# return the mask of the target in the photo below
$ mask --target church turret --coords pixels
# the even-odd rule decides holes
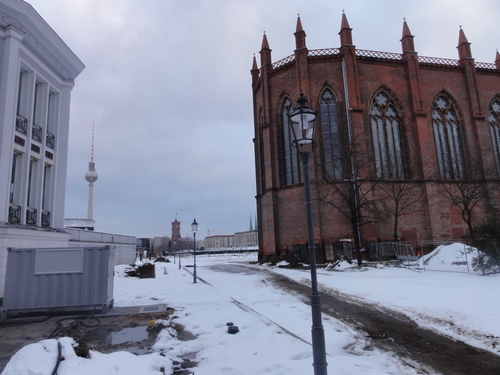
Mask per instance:
[[[271,66],[272,64],[271,51],[273,51],[269,48],[269,44],[265,32],[264,32],[260,54],[261,60],[261,66],[267,65]]]
[[[408,51],[413,52],[415,51],[414,42],[414,36],[412,36],[409,28],[405,19],[404,18],[402,37],[401,41],[402,47],[402,52],[403,54]]]
[[[462,28],[460,26],[459,36],[458,47],[457,47],[459,55],[459,60],[462,60],[466,58],[472,58],[470,44],[468,41]]]
[[[411,33],[406,21],[404,18],[401,43],[403,59],[407,61],[407,73],[410,90],[412,98],[413,106],[415,113],[423,113],[423,108],[422,97],[420,83],[420,76],[417,52],[415,50],[414,41],[414,37]]]
[[[301,22],[300,15],[298,15],[297,20],[296,32],[294,33],[296,42],[296,49],[306,48],[306,34],[304,30],[303,29]]]
[[[340,51],[343,58],[342,67],[344,82],[344,94],[349,97],[345,100],[350,103],[350,109],[354,109],[358,110],[362,107],[361,100],[359,82],[359,77],[357,71],[357,65],[356,50],[352,40],[352,30],[349,25],[346,15],[343,10],[341,24],[341,29],[339,33],[341,42]]]
[[[498,50],[496,52],[496,57],[495,61],[496,69],[500,69],[500,54]]]
[[[252,67],[251,71],[252,79],[252,85],[254,85],[257,83],[259,76],[259,70],[257,65],[256,58],[255,54],[254,53]]]
[[[344,45],[351,45],[353,44],[352,37],[352,28],[350,28],[347,18],[344,12],[343,12],[342,16],[341,29],[339,33],[340,37],[341,46]]]

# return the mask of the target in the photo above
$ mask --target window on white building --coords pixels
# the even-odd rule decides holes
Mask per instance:
[[[44,168],[43,182],[42,201],[42,209],[46,211],[49,211],[50,205],[50,190],[52,174],[52,167],[49,165],[45,165]]]
[[[52,149],[56,148],[55,147],[55,136],[57,120],[56,116],[58,112],[57,110],[59,102],[59,95],[51,91],[50,90],[48,100],[47,121],[46,130],[47,128],[46,139],[46,146]]]
[[[28,127],[27,120],[27,113],[26,97],[25,93],[27,92],[27,72],[23,71],[20,71],[18,83],[18,87],[16,111],[17,111],[16,116],[16,130],[23,134],[27,134]]]
[[[14,151],[13,156],[11,174],[10,190],[9,195],[9,203],[13,205],[16,201],[16,188],[17,184],[18,176],[19,160],[21,158],[19,153],[15,152]]]

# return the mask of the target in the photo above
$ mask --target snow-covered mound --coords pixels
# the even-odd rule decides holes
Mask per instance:
[[[421,267],[427,270],[434,270],[459,272],[482,273],[480,267],[475,266],[480,255],[484,257],[484,253],[473,247],[460,243],[455,243],[448,245],[443,245],[439,246],[430,253],[421,257],[419,262]]]

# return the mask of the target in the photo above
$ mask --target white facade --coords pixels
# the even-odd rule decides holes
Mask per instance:
[[[70,109],[70,98],[75,79],[85,67],[79,59],[30,5],[22,0],[0,0],[0,298],[3,297],[7,251],[8,247],[44,247],[67,246],[70,235],[63,231]]]
[[[258,246],[258,231],[256,230],[249,230],[251,231],[239,232],[235,233],[234,245],[238,248],[257,248]]]
[[[234,246],[234,235],[213,235],[215,236],[210,236],[205,238],[205,248],[206,250],[210,249],[229,248]]]
[[[114,234],[71,228],[66,228],[66,231],[72,234],[68,244],[71,247],[95,247],[110,246],[114,248],[114,265],[127,264],[132,264],[135,262],[136,252],[136,237],[132,236]]]

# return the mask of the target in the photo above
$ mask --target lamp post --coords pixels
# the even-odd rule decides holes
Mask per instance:
[[[178,257],[179,269],[181,269],[181,238],[179,237],[177,242],[178,246]]]
[[[193,283],[195,283],[197,282],[196,271],[196,233],[198,230],[198,225],[199,225],[196,221],[196,219],[195,218],[192,224],[191,224],[194,240],[194,268],[193,279]]]
[[[297,99],[298,108],[289,114],[289,123],[294,137],[293,146],[297,148],[301,157],[304,173],[305,199],[307,217],[308,235],[308,247],[310,258],[311,284],[312,291],[311,296],[312,324],[311,330],[312,334],[313,362],[314,375],[327,375],[327,368],[324,331],[322,323],[321,310],[321,303],[317,285],[316,262],[316,251],[314,243],[312,210],[309,169],[309,159],[314,147],[316,112],[307,106],[307,99],[301,91],[298,101]]]

